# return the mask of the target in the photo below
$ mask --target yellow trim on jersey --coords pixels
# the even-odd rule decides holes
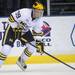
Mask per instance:
[[[10,22],[15,22],[15,20],[13,16],[11,14],[8,19]]]
[[[2,44],[6,44],[5,43],[7,36],[8,32],[10,28],[10,26],[9,24],[5,32],[5,35],[4,35]],[[12,35],[12,34],[11,33],[11,35]]]
[[[25,42],[27,42],[27,40],[23,38],[20,39],[23,40]]]

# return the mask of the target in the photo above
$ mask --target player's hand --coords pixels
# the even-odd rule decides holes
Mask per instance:
[[[37,47],[37,52],[41,54],[39,55],[41,55],[45,52],[43,51],[38,48]]]
[[[44,52],[44,44],[42,42],[38,41],[36,41],[37,52],[41,54],[41,56]]]
[[[26,23],[21,21],[20,23],[19,21],[18,28],[25,29],[27,28],[27,24]]]

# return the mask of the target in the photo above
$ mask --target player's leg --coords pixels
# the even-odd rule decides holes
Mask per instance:
[[[0,51],[0,65],[4,63],[4,61],[7,57],[10,52],[12,47],[13,47],[14,40],[14,36],[13,29],[8,25],[6,29],[5,33],[3,37],[2,44],[2,49]]]
[[[7,57],[7,56],[9,53],[11,49],[11,46],[7,45],[4,45],[1,50],[0,53],[0,67],[4,62],[4,61]]]
[[[27,61],[29,57],[33,54],[36,48],[31,45],[28,43],[25,42],[27,41],[31,43],[31,44],[35,45],[35,42],[33,37],[30,31],[27,31],[29,32],[25,32],[27,33],[23,35],[20,40],[21,40],[22,44],[25,44],[26,46],[26,47],[23,52],[19,58],[18,62],[17,63],[23,71],[27,68],[27,66],[25,62],[26,61]]]

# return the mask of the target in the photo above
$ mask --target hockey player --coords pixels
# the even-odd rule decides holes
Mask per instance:
[[[41,33],[41,25],[43,25],[43,22],[41,18],[43,15],[44,10],[42,9],[44,9],[43,5],[39,2],[35,2],[33,5],[33,8],[31,9],[26,8],[20,9],[12,13],[11,14],[8,19],[8,24],[9,24],[6,29],[3,39],[2,44],[2,48],[0,52],[0,65],[3,64],[4,61],[7,57],[11,50],[11,47],[12,49],[14,43],[16,39],[19,39],[23,45],[27,46],[26,47],[21,55],[18,60],[17,63],[23,71],[26,69],[27,65],[26,66],[25,61],[29,60],[28,59],[33,53],[33,52],[37,49],[28,43],[26,43],[26,41],[29,42],[35,46],[36,46],[36,43],[34,39],[30,30],[31,27],[35,28],[33,27],[37,28],[35,29],[36,33]]]

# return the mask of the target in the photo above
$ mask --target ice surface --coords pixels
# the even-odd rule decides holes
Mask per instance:
[[[75,75],[75,70],[73,70],[70,68],[62,64],[28,64],[28,67],[24,73],[17,65],[3,65],[0,69],[0,75]],[[70,65],[74,67],[75,67],[75,66],[74,62],[73,64],[68,64]]]

